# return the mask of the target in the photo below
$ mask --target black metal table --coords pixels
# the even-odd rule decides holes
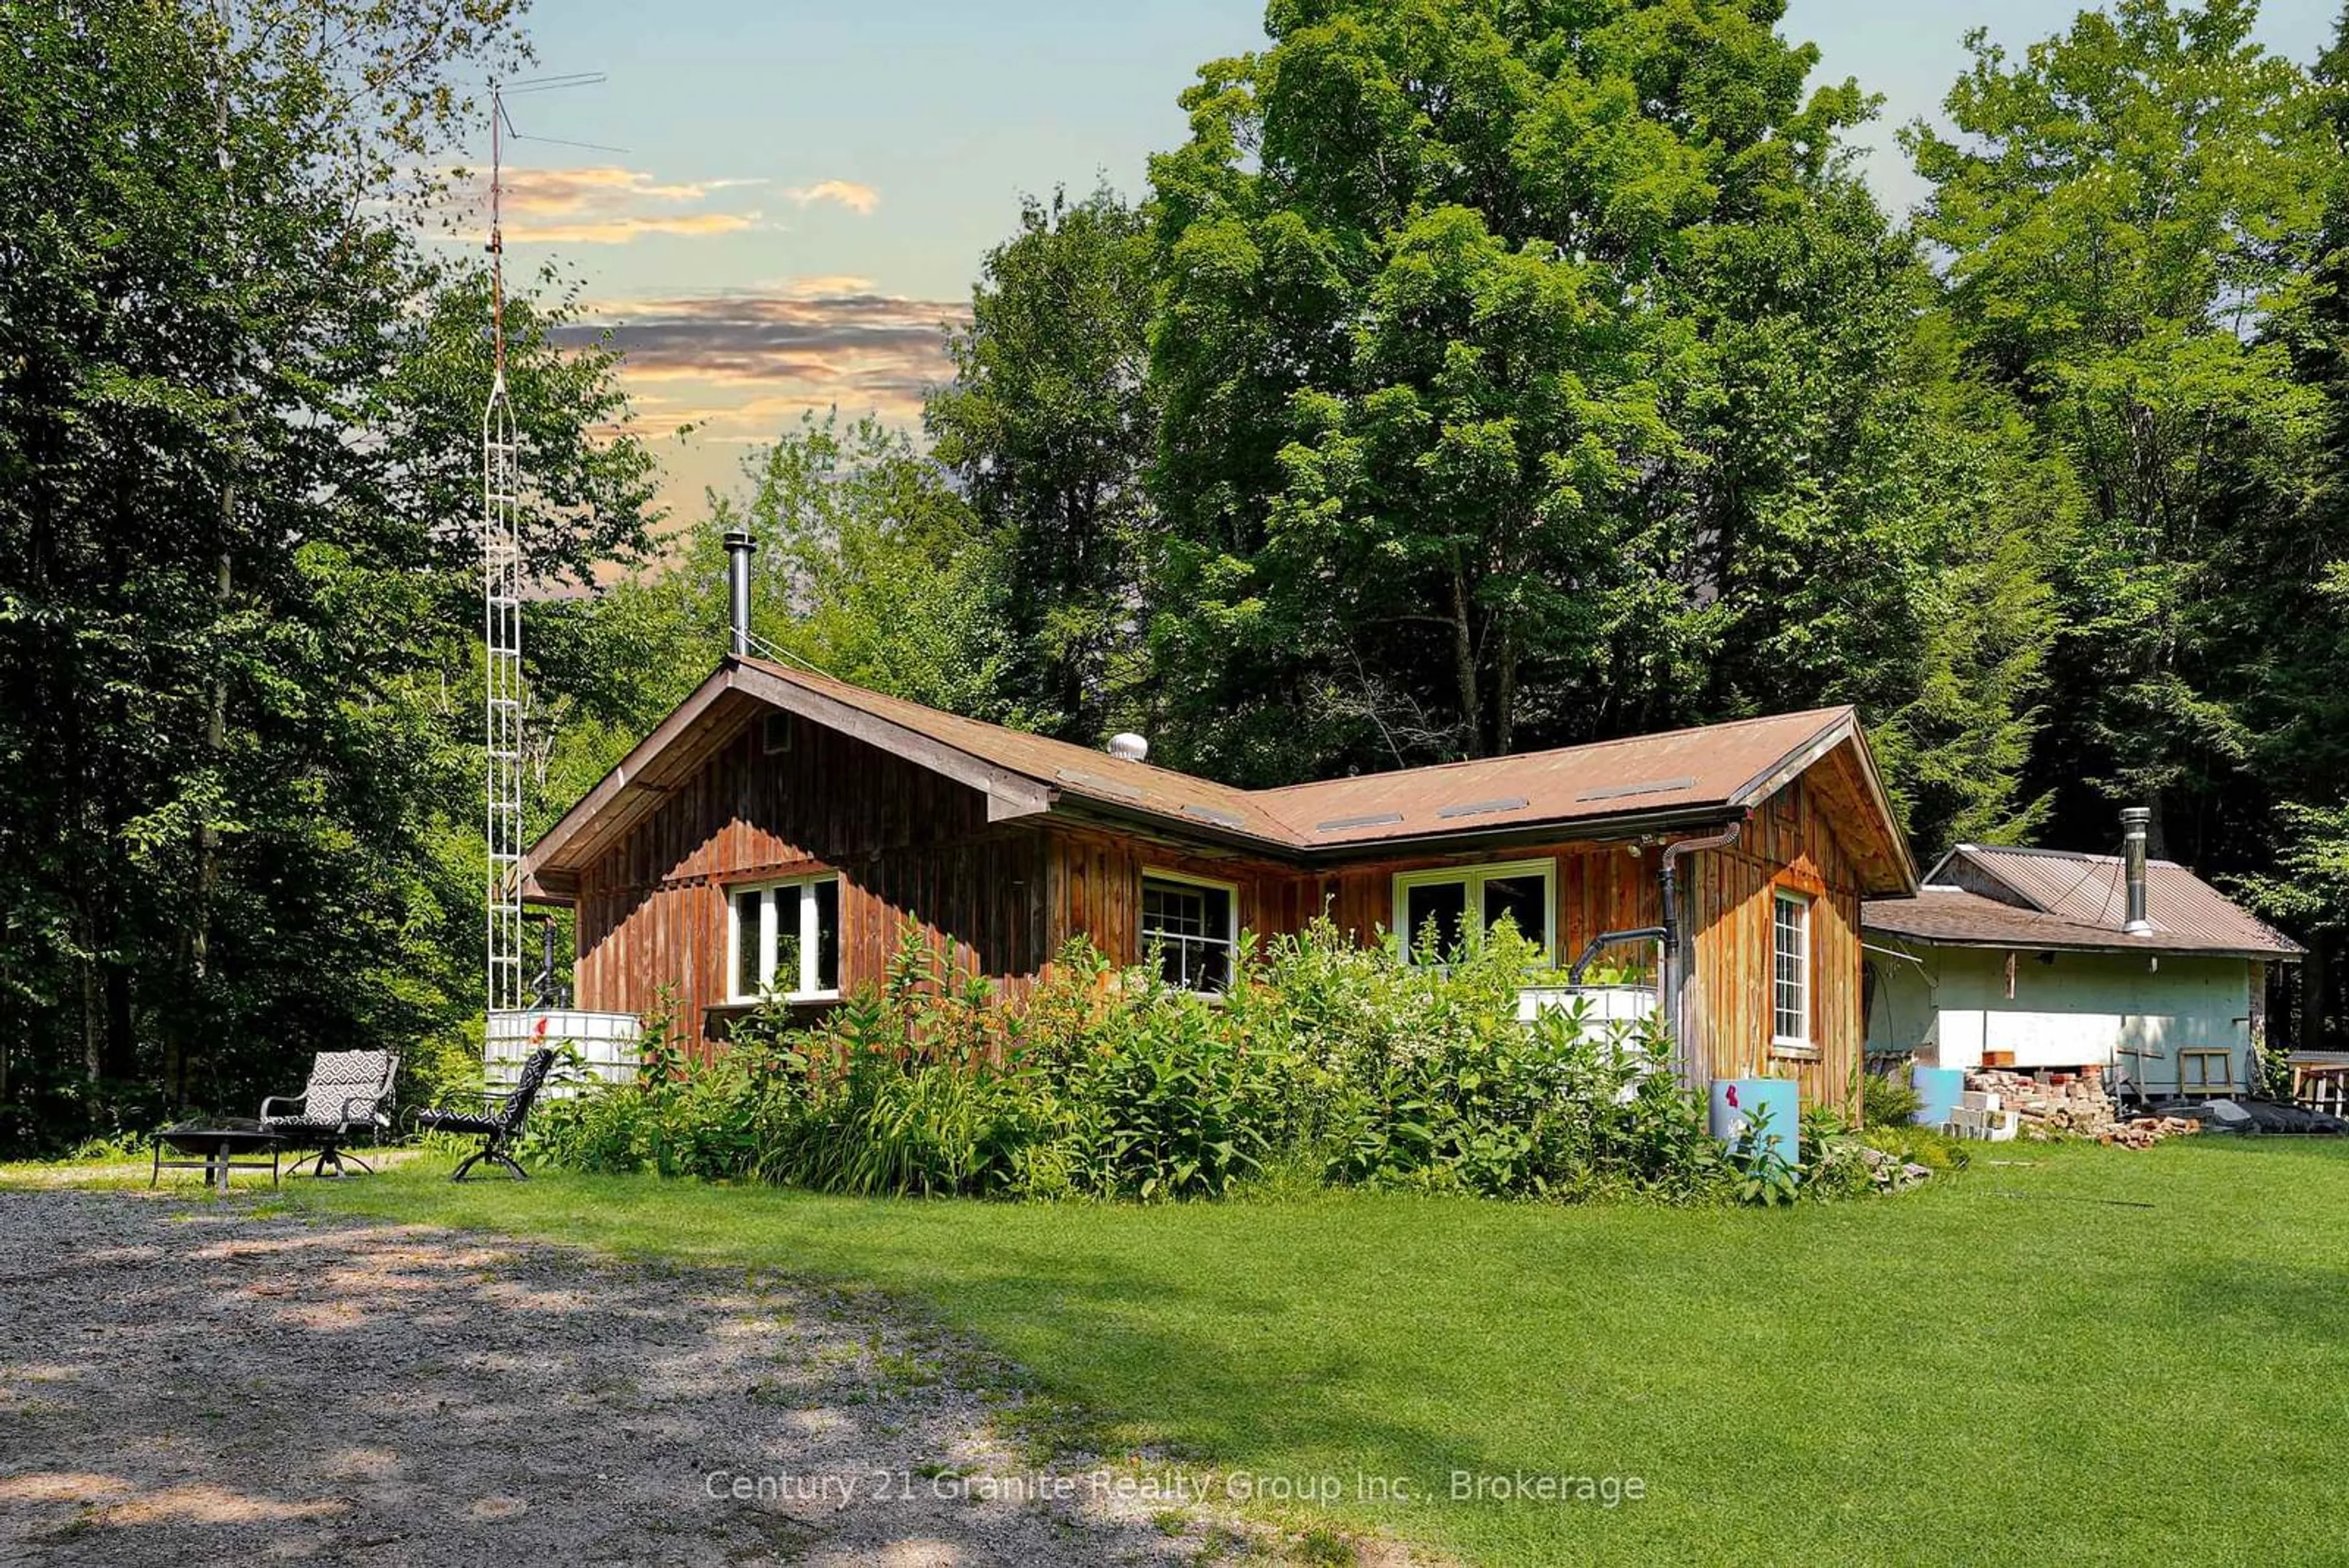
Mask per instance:
[[[277,1133],[249,1118],[218,1118],[181,1124],[157,1133],[150,1188],[158,1184],[161,1168],[201,1168],[206,1172],[206,1182],[222,1192],[228,1190],[232,1169],[269,1170],[274,1186],[279,1181],[278,1157],[285,1142]],[[162,1158],[167,1147],[174,1152],[197,1158],[167,1160]],[[269,1155],[265,1164],[258,1157],[264,1150]],[[240,1154],[255,1156],[248,1159],[236,1158]]]

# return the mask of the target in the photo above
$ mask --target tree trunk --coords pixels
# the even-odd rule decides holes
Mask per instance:
[[[1519,649],[1512,628],[1505,621],[1497,629],[1499,646],[1495,659],[1495,694],[1493,703],[1493,753],[1496,755],[1509,754],[1514,744],[1514,710],[1517,689]]]
[[[210,806],[199,817],[194,835],[195,882],[192,908],[184,940],[186,992],[175,1021],[161,1031],[164,1054],[162,1087],[168,1104],[176,1110],[184,1104],[190,1065],[210,1011],[203,1003],[209,993],[209,919],[219,878],[219,837]],[[204,734],[205,770],[214,781],[222,777],[228,693],[225,657],[217,650]],[[237,487],[233,480],[223,484],[221,503],[222,543],[218,558],[215,594],[215,634],[229,612],[233,586],[233,558],[230,546]]]
[[[107,964],[105,971],[106,1035],[103,1065],[105,1075],[119,1081],[128,1081],[138,1076],[138,1056],[135,1023],[135,989],[132,973],[125,964],[118,961]]]
[[[2299,977],[2301,987],[2298,1039],[2293,1043],[2299,1050],[2324,1050],[2332,940],[2330,933],[2317,933],[2310,938]]]
[[[85,1082],[95,1087],[102,1076],[104,1031],[96,958],[87,951],[78,961],[82,997],[82,1044]],[[85,949],[95,947],[95,931],[88,931],[85,938]]]
[[[1464,576],[1455,563],[1451,577],[1454,654],[1458,697],[1471,755],[1485,755],[1483,718],[1468,591]]]

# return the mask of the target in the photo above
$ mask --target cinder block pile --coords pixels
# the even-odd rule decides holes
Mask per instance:
[[[1953,1136],[1993,1141],[2011,1141],[2016,1137],[2021,1124],[2018,1112],[2005,1107],[2001,1093],[1969,1088],[1961,1093],[1944,1127]]]

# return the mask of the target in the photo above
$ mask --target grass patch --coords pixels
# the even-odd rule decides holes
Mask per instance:
[[[1349,1193],[1158,1207],[855,1199],[617,1176],[448,1186],[433,1160],[373,1179],[292,1189],[299,1201],[393,1219],[506,1230],[678,1262],[771,1269],[889,1291],[1025,1367],[1043,1395],[1105,1415],[1119,1445],[1162,1444],[1191,1466],[1267,1478],[1340,1477],[1345,1497],[1286,1514],[1307,1531],[1379,1529],[1486,1564],[1583,1562],[1972,1562],[2316,1561],[2338,1554],[2307,1500],[2331,1495],[2349,1428],[2349,1145],[2201,1139],[2132,1154],[2085,1147],[2036,1149],[1906,1199],[1759,1211],[1597,1205],[1578,1208]],[[1451,1501],[1453,1473],[1640,1477],[1640,1501]],[[1361,1501],[1356,1478],[1402,1478],[1413,1501]]]

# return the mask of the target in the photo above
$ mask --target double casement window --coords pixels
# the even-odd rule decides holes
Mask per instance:
[[[1188,990],[1220,993],[1231,985],[1237,933],[1236,889],[1230,885],[1147,870],[1141,882],[1140,947],[1146,959],[1152,952],[1167,984]]]
[[[1773,1045],[1804,1051],[1813,1046],[1811,1018],[1811,898],[1801,893],[1781,889],[1775,893],[1773,903]]]
[[[1555,861],[1537,860],[1444,868],[1400,874],[1393,880],[1394,928],[1405,941],[1407,958],[1416,964],[1440,964],[1508,916],[1519,934],[1540,949],[1543,963],[1553,961]]]
[[[840,884],[837,875],[824,874],[730,889],[728,974],[730,1001],[749,1003],[771,992],[797,1001],[832,1000],[840,994]]]

